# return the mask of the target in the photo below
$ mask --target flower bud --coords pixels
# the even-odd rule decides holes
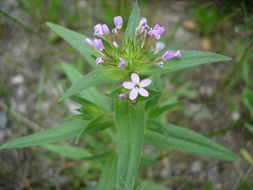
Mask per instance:
[[[158,24],[156,25],[154,25],[156,26],[147,33],[151,36],[153,36],[154,35],[157,40],[159,40],[161,36],[165,31],[165,28],[161,26]]]
[[[102,43],[101,39],[99,39],[95,38],[93,42],[95,48],[101,51],[104,49],[103,43]]]
[[[181,58],[182,56],[182,54],[181,50],[178,50],[178,51],[174,53],[174,56],[177,58]]]
[[[88,38],[85,40],[88,45],[93,46],[94,46],[93,42],[91,41],[93,40],[91,40]]]
[[[104,62],[102,58],[103,57],[99,57],[96,59],[96,63],[99,64],[103,64]]]
[[[145,26],[147,23],[147,19],[143,17],[142,17],[140,21],[140,25],[143,26]]]
[[[173,50],[169,50],[166,52],[165,53],[162,57],[164,61],[165,59],[165,61],[170,59],[173,58],[174,58],[174,51]]]
[[[102,30],[103,34],[108,34],[109,33],[109,29],[107,25],[105,24],[102,25]]]
[[[122,58],[119,58],[120,62],[121,61],[118,65],[119,68],[121,68],[125,66],[127,62]]]
[[[95,33],[96,34],[102,35],[103,34],[102,25],[103,24],[96,24],[94,27],[94,33],[95,31],[94,35],[95,37]]]
[[[182,57],[182,52],[179,50],[176,51],[176,52],[172,50],[169,50],[166,52],[165,53],[162,57],[162,59],[166,61],[167,60],[171,59],[172,58],[178,58],[178,59]]]
[[[118,98],[121,99],[125,99],[126,97],[126,95],[122,93],[118,95]]]
[[[112,45],[116,48],[118,48],[118,44],[114,41],[113,40]]]
[[[114,23],[117,29],[123,28],[122,27],[123,21],[121,16],[118,16],[114,17]]]

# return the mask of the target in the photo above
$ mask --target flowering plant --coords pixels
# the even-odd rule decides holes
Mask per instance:
[[[126,30],[123,30],[123,19],[119,16],[114,17],[115,28],[111,32],[106,24],[98,24],[94,26],[94,40],[58,25],[50,23],[47,25],[80,52],[95,70],[83,76],[69,64],[62,64],[63,69],[73,84],[68,90],[65,86],[65,92],[61,100],[69,98],[80,104],[79,113],[67,119],[59,126],[24,137],[18,138],[3,144],[0,148],[16,148],[40,145],[47,149],[75,159],[96,160],[107,160],[96,188],[103,190],[126,190],[139,189],[142,183],[136,176],[145,159],[143,152],[143,145],[148,144],[168,151],[175,150],[210,156],[230,161],[238,160],[238,156],[202,135],[185,128],[160,121],[165,112],[179,105],[178,103],[172,104],[161,104],[159,100],[163,89],[159,87],[159,75],[184,69],[211,62],[229,61],[228,57],[211,52],[176,50],[163,50],[164,45],[156,41],[160,39],[165,32],[165,28],[157,24],[153,28],[149,26],[145,18],[141,18],[137,2],[129,18]],[[110,131],[111,141],[116,143],[115,147],[105,146],[106,151],[95,150],[99,153],[82,153],[82,149],[74,146],[62,148],[66,145],[49,144],[59,141],[87,136],[99,132],[104,132],[106,128]],[[108,83],[109,92],[105,93],[107,97],[102,95],[96,86]],[[149,186],[142,186],[141,189],[149,189]],[[157,189],[162,187],[152,184]]]

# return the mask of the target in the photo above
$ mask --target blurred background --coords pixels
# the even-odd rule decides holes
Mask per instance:
[[[232,58],[230,62],[205,65],[192,69],[175,73],[165,77],[169,101],[174,102],[177,98],[184,99],[186,103],[181,107],[167,113],[167,120],[172,123],[187,127],[210,137],[239,155],[242,160],[233,163],[203,156],[198,156],[177,152],[170,156],[161,159],[142,171],[140,177],[152,180],[173,190],[253,190],[253,184],[253,13],[253,1],[249,0],[187,0],[183,1],[161,0],[139,0],[142,16],[146,17],[151,26],[158,23],[166,27],[166,32],[161,41],[165,42],[168,48],[172,47],[180,49],[212,51],[226,55]],[[69,63],[83,73],[89,72],[90,68],[81,55],[48,28],[45,24],[48,21],[61,25],[92,37],[93,27],[96,23],[107,23],[112,29],[113,25],[112,18],[122,14],[125,24],[134,1],[128,0],[0,0],[0,144],[14,138],[30,134],[59,124],[62,119],[72,113],[76,107],[71,101],[58,102],[58,98],[62,95],[61,82],[67,78],[58,65],[63,62]],[[75,190],[84,189],[95,186],[101,170],[101,163],[96,162],[72,160],[38,147],[32,148],[0,150],[0,190],[39,189],[66,189]],[[99,143],[101,137],[96,137],[96,141],[91,141],[86,145],[91,147],[106,146]],[[89,136],[85,141],[90,141]]]

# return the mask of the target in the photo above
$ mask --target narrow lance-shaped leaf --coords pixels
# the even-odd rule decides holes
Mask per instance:
[[[116,100],[115,107],[115,119],[116,129],[118,141],[118,153],[117,176],[117,190],[132,190],[134,186],[135,177],[137,173],[140,162],[143,143],[145,130],[145,119],[144,106],[142,102],[136,103],[134,106],[130,101]]]
[[[103,130],[113,125],[113,121],[108,121],[96,123],[94,123],[93,127],[90,127],[89,122],[89,121],[77,119],[76,120],[72,120],[55,127],[30,135],[18,138],[10,141],[0,146],[0,149],[13,148],[30,147],[32,146],[43,145],[69,139],[73,139],[79,135],[81,134],[83,136],[95,133]]]
[[[75,32],[71,30],[55,24],[48,22],[47,25],[49,27],[60,36],[76,49],[83,55],[90,65],[95,66],[96,66],[94,58],[90,55],[93,55],[98,56],[99,54],[92,48],[87,44],[86,44],[85,40],[87,37],[79,33]]]
[[[157,184],[153,183],[149,181],[137,181],[135,190],[170,190],[170,189]]]
[[[163,113],[169,110],[171,110],[177,107],[181,104],[183,103],[181,102],[177,102],[179,103],[170,104],[157,108],[151,111],[151,113],[149,115],[150,118],[155,118],[157,117]]]
[[[140,19],[140,12],[139,7],[137,2],[136,2],[133,8],[130,16],[128,22],[124,37],[126,41],[129,37],[131,37],[135,35],[135,30],[138,25],[139,25]]]
[[[47,144],[64,140],[73,138],[79,134],[81,130],[85,128],[87,126],[88,122],[89,121],[79,120],[74,120],[60,125],[56,127],[49,129],[30,135],[12,140],[4,144],[0,147],[0,149],[13,148],[29,147],[32,146]]]
[[[116,184],[117,166],[117,158],[113,153],[106,161],[103,168],[102,173],[99,180],[98,185],[96,189],[97,190],[115,190]]]
[[[253,126],[249,124],[246,123],[245,126],[253,135]]]
[[[80,96],[98,105],[106,110],[110,110],[109,109],[108,103],[107,103],[105,98],[99,91],[96,87],[91,87],[87,89],[80,92]],[[82,78],[82,74],[73,67],[72,65],[68,64],[61,64],[62,68],[68,77],[72,84],[76,83],[76,82]]]
[[[43,149],[44,148],[55,153],[65,156],[65,157],[79,160],[83,158],[91,156],[92,154],[88,151],[82,148],[68,145],[49,144],[48,144],[44,145],[43,144]]]
[[[215,53],[202,51],[189,51],[185,50],[183,51],[182,52],[182,58],[178,59],[173,58],[165,62],[163,68],[161,68],[157,66],[150,66],[148,70],[141,72],[144,74],[159,74],[173,72],[181,70],[186,69],[197,66],[203,64],[211,63],[216,62],[228,61],[232,59],[229,57]]]
[[[99,69],[92,71],[85,75],[70,87],[61,98],[60,100],[62,100],[78,93],[84,90],[94,86],[107,83],[120,78],[121,77],[117,71],[118,70],[112,69]]]
[[[149,126],[151,129],[147,131],[145,139],[147,144],[149,144],[165,149],[169,150],[173,149],[177,150],[191,153],[196,154],[212,156],[218,158],[230,161],[237,161],[239,158],[233,153],[229,151],[225,148],[206,137],[190,130],[185,128],[176,126],[171,124],[160,124],[156,123],[156,126]],[[155,127],[162,127],[165,132],[165,134],[156,130]]]

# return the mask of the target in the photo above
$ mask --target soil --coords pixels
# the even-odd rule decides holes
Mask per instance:
[[[57,102],[62,92],[60,84],[63,78],[53,67],[62,61],[68,62],[79,58],[78,52],[67,56],[57,48],[70,47],[61,40],[54,45],[48,43],[40,37],[27,31],[11,20],[1,16],[0,21],[1,30],[0,35],[1,40],[0,49],[0,83],[1,87],[0,94],[0,144],[14,138],[52,127],[57,124],[71,111],[66,104]],[[191,81],[191,90],[195,94],[187,102],[188,111],[176,112],[168,116],[169,122],[184,126],[205,135],[231,125],[241,120],[247,119],[248,115],[242,111],[239,92],[240,88],[221,92],[208,104],[203,104],[215,90],[219,84],[234,66],[235,62],[210,64],[193,69],[181,83]],[[213,184],[213,190],[234,190],[244,179],[253,182],[253,168],[242,158],[237,162],[230,162],[208,157],[187,154],[179,152],[167,158],[143,171],[142,176],[155,179],[161,184],[169,187],[173,190],[201,189],[210,182]],[[52,189],[65,189],[71,185],[73,180],[69,175],[61,175],[59,168],[66,165],[66,160],[62,158],[56,162],[46,157],[40,148],[25,148],[19,149],[4,150],[0,152],[0,190],[39,189],[43,186]],[[181,23],[186,23],[192,20],[188,10],[190,5],[189,1],[162,1],[153,17],[153,23],[158,23],[168,28],[177,28],[175,35],[171,43],[187,49],[203,50],[203,39],[197,31],[191,30]],[[245,148],[253,155],[253,137],[241,126],[222,134],[211,138],[241,156],[240,149]],[[23,23],[37,30],[36,26],[27,13],[22,10],[14,0],[0,2],[1,9],[7,12],[12,16],[19,19]],[[42,31],[43,36],[50,36],[49,31]],[[143,11],[144,15],[148,14],[148,5]],[[83,181],[84,184],[92,184],[92,181]],[[211,51],[216,51],[215,46],[211,46]],[[226,34],[220,34],[222,38],[226,38]],[[238,109],[231,109],[235,104]],[[225,48],[224,52],[230,52]]]

